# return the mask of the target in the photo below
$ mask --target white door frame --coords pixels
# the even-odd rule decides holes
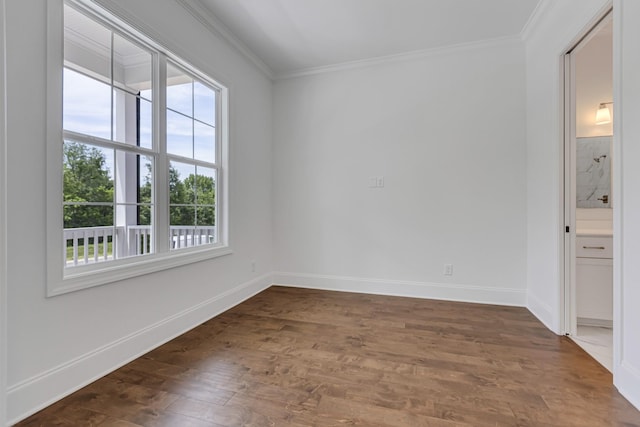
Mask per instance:
[[[576,97],[575,78],[575,57],[574,53],[587,43],[597,32],[604,25],[613,18],[612,3],[608,2],[607,6],[578,35],[562,55],[561,62],[562,99],[561,104],[563,141],[562,182],[561,189],[562,199],[563,237],[561,241],[561,257],[563,290],[561,291],[563,334],[576,336],[577,332],[576,289],[576,259],[575,255],[576,229],[576,168],[575,155],[577,144],[576,119],[576,110],[575,101]],[[612,197],[612,206],[615,210],[616,199]]]
[[[564,328],[563,333],[570,335],[575,335],[577,331],[575,277],[576,207],[575,199],[576,195],[576,187],[575,180],[576,168],[574,155],[576,144],[576,114],[575,101],[576,97],[574,72],[575,68],[575,57],[573,53],[577,44],[563,55],[563,84],[564,88],[563,111],[563,197],[564,235],[563,243],[564,279]]]

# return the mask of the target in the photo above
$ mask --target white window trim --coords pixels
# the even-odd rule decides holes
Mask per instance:
[[[229,92],[228,88],[216,82],[158,43],[145,36],[139,31],[123,21],[107,16],[105,11],[88,0],[69,0],[74,4],[91,11],[119,30],[127,34],[134,34],[145,43],[162,54],[155,56],[156,65],[160,65],[168,59],[186,69],[189,73],[219,89],[219,99],[217,109],[216,127],[219,137],[216,149],[216,162],[219,166],[216,184],[216,230],[218,239],[216,245],[206,245],[169,251],[169,223],[168,169],[168,157],[166,153],[166,127],[161,125],[165,120],[159,120],[166,104],[166,94],[157,89],[167,69],[163,66],[155,66],[154,83],[158,100],[154,100],[154,144],[158,144],[157,163],[154,169],[154,203],[157,211],[167,209],[163,215],[157,215],[154,223],[156,242],[156,252],[152,254],[116,260],[73,268],[65,268],[63,264],[66,252],[63,239],[62,178],[63,142],[62,115],[62,87],[64,30],[62,25],[64,0],[48,0],[47,88],[46,98],[47,116],[46,136],[47,170],[47,193],[46,197],[47,215],[46,228],[47,280],[46,295],[50,297],[172,268],[233,253],[228,241]]]

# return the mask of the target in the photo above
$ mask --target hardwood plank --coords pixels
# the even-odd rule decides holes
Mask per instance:
[[[110,417],[106,417],[108,418],[107,419],[98,425],[101,427],[141,427],[137,424],[135,424],[127,421],[115,419]]]
[[[212,426],[281,426],[285,427],[358,425],[375,427],[430,426],[640,426],[640,413],[615,390],[609,373],[569,339],[552,334],[524,308],[473,304],[278,287],[272,287],[110,374],[22,422],[17,426]]]

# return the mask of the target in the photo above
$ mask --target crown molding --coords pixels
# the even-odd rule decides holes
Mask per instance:
[[[554,3],[553,0],[539,0],[539,1],[534,10],[531,14],[528,20],[520,33],[520,37],[523,41],[527,41],[529,37],[533,34],[540,23],[542,18],[545,16]]]
[[[97,54],[103,58],[110,59],[111,53],[111,46],[105,46],[104,44],[100,43],[84,34],[80,33],[73,29],[65,27],[65,41],[71,42],[76,46],[81,48],[85,48],[89,51],[93,53]]]
[[[288,72],[279,73],[275,76],[275,80],[283,80],[300,77],[370,67],[385,64],[410,61],[468,51],[506,46],[514,46],[522,43],[521,36],[513,36],[486,40],[414,51],[359,60],[340,63],[324,66],[305,68]]]
[[[271,68],[256,55],[225,26],[209,9],[203,6],[199,0],[174,0],[210,31],[215,35],[221,38],[227,42],[241,54],[251,62],[266,76],[272,81],[275,77]]]

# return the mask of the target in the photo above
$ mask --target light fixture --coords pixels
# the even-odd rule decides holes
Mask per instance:
[[[607,124],[611,123],[611,116],[608,106],[607,108],[607,104],[613,104],[613,102],[607,102],[603,103],[600,103],[597,111],[596,114],[595,124],[598,125]]]

